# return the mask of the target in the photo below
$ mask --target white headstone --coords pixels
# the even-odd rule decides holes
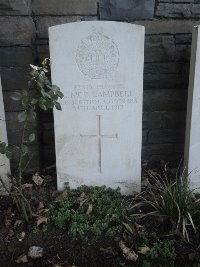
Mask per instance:
[[[1,82],[1,78],[0,80],[0,142],[5,142],[7,145],[7,135],[5,119],[4,107],[2,91]],[[9,161],[6,157],[5,155],[0,154],[0,176],[3,180],[8,189],[10,185],[9,182],[8,174],[10,174],[10,165]],[[0,195],[5,193],[5,191],[0,182]]]
[[[54,111],[57,174],[58,188],[63,189],[65,181],[69,183],[74,188],[83,184],[97,186],[105,185],[114,188],[120,187],[122,193],[127,194],[140,190],[141,182],[141,158],[142,124],[143,82],[144,38],[144,27],[126,23],[98,21],[91,22],[75,22],[49,28],[50,46],[50,52],[52,64],[52,82],[60,87],[65,96],[61,103],[62,111]]]
[[[185,147],[184,164],[190,174],[191,189],[199,188],[198,191],[200,191],[200,37],[199,26],[196,27],[194,27],[192,37],[192,44],[191,53],[190,70],[189,87],[188,94],[187,117],[186,129],[185,142]]]

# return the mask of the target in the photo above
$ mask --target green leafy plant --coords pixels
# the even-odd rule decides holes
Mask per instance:
[[[159,240],[159,241],[153,244],[153,246],[147,254],[147,258],[153,260],[159,260],[159,262],[165,261],[172,263],[173,263],[176,257],[175,249],[172,242],[168,240],[162,240],[164,241]]]
[[[64,97],[58,86],[52,85],[46,75],[50,63],[50,59],[45,59],[42,63],[41,68],[30,64],[31,70],[28,81],[27,87],[20,90],[20,91],[12,93],[11,97],[14,101],[18,101],[23,111],[18,115],[18,121],[22,124],[21,131],[21,135],[20,142],[19,146],[15,145],[8,145],[0,141],[0,153],[4,155],[10,159],[15,155],[18,160],[17,175],[11,178],[12,186],[12,190],[10,193],[14,200],[19,210],[22,214],[24,218],[27,222],[32,218],[32,212],[30,204],[26,197],[23,187],[23,174],[31,160],[33,155],[30,151],[29,146],[31,143],[35,141],[36,135],[34,131],[32,131],[30,126],[35,122],[37,115],[37,110],[39,109],[46,110],[54,108],[61,110],[61,107],[57,99]],[[5,190],[9,193],[9,191],[3,180],[0,177],[0,181]]]
[[[115,190],[108,188],[104,186],[100,187],[90,187],[82,186],[76,189],[70,189],[68,186],[64,194],[67,195],[66,199],[62,199],[50,205],[49,210],[49,216],[56,226],[63,228],[67,228],[69,234],[75,237],[80,237],[82,240],[88,233],[92,233],[94,236],[98,236],[104,233],[108,236],[116,236],[121,232],[122,228],[122,223],[125,210],[126,206],[121,204],[121,195],[119,189]]]
[[[132,207],[133,211],[132,216],[141,218],[148,217],[155,217],[159,219],[159,221],[166,222],[166,224],[169,224],[171,231],[182,236],[186,241],[190,241],[190,233],[196,233],[199,225],[200,205],[200,199],[195,197],[194,193],[189,187],[189,176],[185,172],[177,173],[175,180],[172,180],[167,177],[153,177],[153,184],[149,184],[146,190],[140,194],[134,199],[134,203]],[[134,211],[140,209],[141,209],[140,214]]]

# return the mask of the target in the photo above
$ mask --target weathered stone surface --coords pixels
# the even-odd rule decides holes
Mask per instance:
[[[188,84],[189,70],[189,65],[190,64],[186,63],[183,64],[184,61],[180,62],[161,62],[145,63],[144,72],[144,86],[145,90],[154,89],[173,89],[178,88],[183,89],[187,89]],[[178,54],[177,55],[176,54],[178,60]],[[181,54],[179,54],[180,56],[181,57]]]
[[[97,15],[97,1],[95,0],[66,0],[50,0],[46,1],[42,0],[33,0],[32,3],[32,10],[35,15]]]
[[[158,164],[159,162],[159,165],[161,161],[165,161],[166,163],[170,163],[171,168],[173,165],[176,169],[179,166],[181,161],[182,161],[183,155],[184,154],[176,153],[167,154],[163,152],[163,154],[159,153],[159,151],[157,151],[157,154],[154,154],[150,156],[148,157],[150,158],[146,158],[142,157],[142,159],[148,162],[153,164],[157,163]]]
[[[188,78],[186,75],[185,77],[180,74],[181,75],[177,74],[148,74],[144,75],[144,90],[155,89],[187,89],[188,83]]]
[[[175,37],[175,43],[178,44],[191,44],[192,38],[192,34],[176,34]]]
[[[187,90],[169,90],[165,89],[167,90],[145,90],[144,93],[144,111],[157,111],[161,110],[166,111],[182,111],[186,110],[187,102]]]
[[[200,81],[200,74],[199,76],[200,70],[200,26],[193,28],[192,43],[191,57],[190,70],[190,79],[188,91],[187,117],[186,132],[185,144],[184,163],[184,167],[186,167],[190,176],[190,183],[192,189],[196,189],[200,193],[200,159],[199,155],[200,151],[200,89],[199,85]]]
[[[156,62],[152,63],[145,63],[144,72],[144,86],[145,90],[154,89],[174,89],[178,88],[183,89],[187,89],[188,84],[189,70],[189,64],[185,63],[185,64],[178,62]],[[178,53],[177,55],[176,54],[178,60]]]
[[[40,63],[41,62],[43,62],[41,61],[45,59],[43,58],[48,58],[50,57],[49,50],[49,46],[47,45],[41,45],[37,46],[37,57]]]
[[[17,128],[13,130],[12,131],[9,127],[8,130],[8,140],[10,144],[12,144],[19,145],[20,143],[21,137],[21,133],[19,128]],[[35,141],[30,144],[32,145],[37,145],[38,141],[39,142],[36,129],[31,130],[34,131],[34,132],[36,136],[35,140],[33,140]],[[29,135],[27,135],[29,134],[25,135],[26,140],[28,140]],[[14,125],[17,127],[17,124]]]
[[[144,28],[137,25],[115,22],[93,22],[72,23],[53,27],[49,29],[50,39],[50,51],[52,63],[52,82],[60,87],[65,96],[61,102],[62,112],[54,111],[54,118],[58,188],[62,189],[67,180],[71,186],[76,187],[81,184],[92,185],[105,185],[113,188],[120,187],[123,194],[129,194],[140,189],[142,126],[143,59],[144,53]]]
[[[152,112],[144,112],[143,115],[143,128],[152,129],[170,129],[175,128],[173,129],[180,128],[184,128],[185,126],[186,113],[184,112],[180,112],[160,111],[154,111]]]
[[[143,115],[143,128],[152,129],[157,128],[161,128],[162,124],[161,117],[162,114],[160,113],[162,112],[156,111],[152,112],[144,112]]]
[[[31,0],[10,0],[1,0],[0,5],[0,15],[30,15],[31,13],[31,7],[30,9]]]
[[[10,91],[4,91],[3,93],[4,99],[4,103],[6,113],[7,112],[11,111],[9,112],[16,111],[21,111],[22,109],[20,105],[19,101],[13,101],[10,96],[13,93]]]
[[[55,146],[51,146],[43,145],[40,144],[40,157],[41,161],[40,164],[42,168],[44,168],[54,165],[56,169],[56,165],[55,161],[56,163],[55,150]]]
[[[155,0],[147,0],[149,1],[143,0],[100,0],[99,6],[100,6],[99,10],[100,14],[100,19],[105,20],[127,20],[146,19],[152,19],[154,15]]]
[[[29,148],[30,152],[32,156],[31,160],[27,166],[27,167],[24,172],[26,173],[24,174],[29,174],[30,176],[30,173],[35,173],[33,172],[39,171],[40,167],[40,156],[39,149],[38,145],[31,145]],[[16,156],[15,154],[11,160],[11,169],[15,169],[18,168],[18,160]]]
[[[163,3],[180,3],[178,4],[185,3],[200,3],[200,0],[157,0],[158,2]]]
[[[176,111],[176,112],[167,111],[163,111],[162,113],[161,111],[161,128],[170,129],[183,129],[185,128],[186,118],[186,111],[182,111],[180,112]]]
[[[35,33],[36,31],[34,23],[31,17],[19,16],[0,16],[0,26],[1,24],[0,31],[0,46],[24,45],[29,45],[32,43],[35,38]]]
[[[31,71],[27,68],[2,68],[0,70],[2,77],[2,82],[3,90],[5,91],[11,90],[9,91],[20,89],[27,85],[27,81],[25,76]]]
[[[183,72],[181,71],[186,68],[185,67],[182,63],[178,62],[151,62],[149,63],[145,63],[144,66],[144,75],[151,75],[170,74],[177,75]],[[188,64],[187,67],[188,69]]]
[[[53,122],[46,122],[48,123],[43,123],[42,126],[42,134],[41,139],[42,137],[42,143],[46,145],[50,145],[54,146],[54,139],[55,141],[54,132],[54,127]]]
[[[33,63],[33,56],[32,49],[29,47],[1,47],[0,50],[0,67],[22,67],[27,66],[32,63]]]
[[[144,159],[148,159],[153,155],[160,155],[164,154],[165,155],[169,155],[173,154],[174,150],[174,145],[170,144],[146,144],[148,145],[144,145],[142,149],[142,155]],[[160,157],[160,160],[162,160],[162,157]]]
[[[176,145],[172,144],[147,144],[143,146],[142,153],[142,159],[151,163],[160,162],[161,160],[168,161],[170,162],[170,166],[172,166],[172,165],[176,167],[179,165],[183,155],[183,143],[181,144]]]
[[[145,33],[148,34],[167,34],[186,33],[191,33],[193,27],[200,24],[200,21],[198,20],[165,20],[167,19],[163,20],[145,21],[135,21],[134,24],[136,24],[141,25],[145,27]]]
[[[184,144],[175,144],[174,147],[174,152],[176,153],[180,153],[184,154]]]
[[[97,19],[93,17],[87,17],[85,18],[81,16],[59,16],[49,16],[47,17],[40,17],[36,18],[37,32],[37,36],[40,38],[48,38],[48,28],[52,26],[58,25],[66,23],[74,22],[86,20],[88,21]]]
[[[173,36],[165,35],[154,35],[150,36],[146,36],[145,41],[145,62],[149,62],[168,61],[173,61],[175,57],[175,50],[176,52],[175,44],[175,40]]]
[[[21,128],[22,130],[23,124],[18,121],[18,116],[20,112],[6,112],[6,118],[7,128],[11,131],[13,132],[17,130],[16,129],[20,132]],[[35,129],[37,126],[37,121],[34,122],[26,128]]]
[[[20,145],[22,126],[23,128],[23,124],[18,121],[18,117],[17,117],[20,112],[6,112],[6,121],[8,134],[8,143],[11,144]],[[37,146],[38,140],[39,142],[38,137],[37,124],[36,120],[33,124],[29,125],[27,129],[31,130],[30,131],[35,133],[36,137],[35,141],[31,143],[31,146]],[[29,133],[27,130],[24,137],[28,140]],[[14,162],[16,160],[15,158]]]
[[[143,145],[147,143],[148,136],[149,130],[147,129],[143,129],[142,132],[142,143]]]
[[[168,3],[159,3],[157,6],[155,15],[159,17],[172,18],[200,18],[200,4],[190,4]]]
[[[175,60],[178,61],[185,62],[189,63],[190,59],[191,46],[189,45],[176,45],[176,51]],[[189,78],[189,75],[188,76]]]
[[[4,108],[4,104],[2,92],[1,81],[1,77],[0,80],[0,142],[5,142],[7,145],[7,135],[5,117]],[[10,173],[10,163],[6,156],[1,154],[0,155],[0,176],[1,178],[4,182],[9,191],[10,183],[8,176]],[[3,189],[1,182],[0,183],[0,195],[5,193],[6,191],[4,187]]]
[[[183,143],[184,141],[184,129],[177,129],[179,130],[171,129],[152,129],[154,130],[150,130],[148,137],[148,143],[150,144],[154,144],[171,143]]]

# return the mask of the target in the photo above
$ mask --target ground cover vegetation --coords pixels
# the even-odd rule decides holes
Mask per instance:
[[[157,266],[198,266],[200,259],[199,234],[200,230],[199,219],[199,198],[189,189],[187,176],[182,174],[176,176],[175,181],[173,171],[155,170],[149,170],[143,175],[146,180],[146,187],[141,193],[131,196],[122,196],[119,190],[104,187],[92,187],[82,186],[76,189],[71,189],[67,183],[63,191],[56,190],[55,176],[51,173],[42,174],[36,173],[30,180],[30,176],[25,179],[25,195],[31,206],[33,216],[29,223],[25,222],[22,214],[18,211],[12,197],[1,197],[0,244],[1,249],[0,266],[37,266],[74,266],[138,266],[142,267]],[[28,250],[31,245],[37,245],[44,249],[43,257],[34,260],[28,256]]]
[[[0,196],[0,266],[51,266],[55,267],[66,266],[128,266],[148,267],[153,266],[197,266],[200,262],[200,198],[189,187],[189,176],[183,171],[176,171],[163,165],[159,168],[153,169],[146,166],[143,171],[143,187],[141,193],[128,196],[122,196],[119,189],[114,189],[103,187],[89,187],[84,185],[76,189],[71,189],[67,183],[63,191],[56,190],[56,179],[55,170],[47,169],[42,174],[37,173],[32,176],[23,174],[31,158],[29,144],[35,140],[36,136],[29,125],[34,122],[39,108],[45,110],[54,108],[61,109],[58,99],[64,97],[58,87],[51,84],[46,75],[50,60],[45,60],[41,67],[32,66],[27,88],[15,93],[12,98],[20,103],[23,109],[18,118],[22,126],[21,142],[19,146],[8,145],[0,142],[0,152],[9,158],[14,154],[19,156],[18,167],[15,175],[11,177],[11,189],[8,196]],[[2,179],[1,183],[5,190],[9,191]],[[34,249],[38,255],[31,254]]]

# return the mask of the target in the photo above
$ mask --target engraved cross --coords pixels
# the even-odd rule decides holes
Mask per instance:
[[[81,137],[93,137],[98,138],[98,172],[101,173],[102,162],[101,157],[102,159],[102,146],[101,142],[102,138],[114,138],[118,139],[118,134],[108,135],[103,135],[101,132],[101,115],[97,115],[97,134],[91,134],[86,135],[80,134]]]

